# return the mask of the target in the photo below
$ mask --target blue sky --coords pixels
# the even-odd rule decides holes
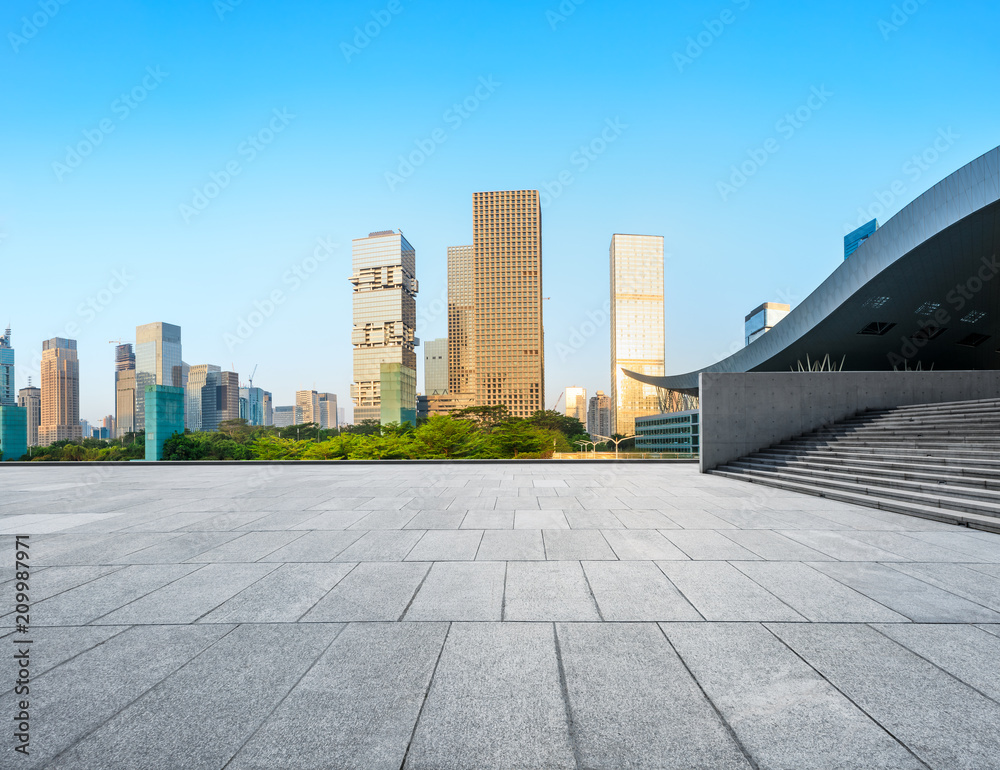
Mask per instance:
[[[662,234],[666,243],[666,360],[669,373],[709,364],[742,343],[743,316],[762,301],[801,301],[841,263],[843,234],[869,211],[883,221],[938,180],[1000,143],[1000,106],[991,87],[1000,68],[1000,8],[983,2],[845,2],[824,5],[722,0],[681,4],[585,2],[432,3],[419,0],[278,3],[261,0],[179,0],[164,2],[9,0],[0,12],[0,322],[13,324],[20,388],[36,369],[43,338],[77,337],[81,361],[81,416],[93,421],[113,411],[113,346],[107,340],[133,338],[135,325],[160,320],[182,325],[185,361],[232,367],[274,394],[276,404],[290,404],[298,387],[336,392],[350,406],[350,241],[377,229],[401,228],[417,251],[419,337],[445,336],[446,246],[471,242],[471,194],[478,190],[538,188],[544,192],[543,233],[547,401],[550,407],[567,384],[609,390],[609,329],[598,321],[608,298],[608,246],[612,232]],[[270,312],[265,300],[278,289],[285,301]],[[420,164],[410,171],[399,160],[413,153]]]

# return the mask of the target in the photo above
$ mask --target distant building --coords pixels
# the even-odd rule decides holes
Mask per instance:
[[[339,426],[338,418],[337,395],[332,393],[319,393],[319,428],[326,428],[335,429]]]
[[[337,414],[338,412],[338,426],[346,425],[346,408],[342,407],[338,407]]]
[[[38,430],[41,419],[41,389],[31,386],[29,377],[29,386],[18,391],[18,405],[27,409],[27,438],[28,446],[38,446]]]
[[[13,406],[17,404],[15,393],[15,353],[11,341],[11,330],[8,326],[3,335],[0,335],[0,406],[6,405]]]
[[[700,426],[698,409],[640,417],[636,419],[636,434],[635,449],[642,452],[674,452],[682,454],[700,454]]]
[[[80,419],[81,437],[84,438],[92,438],[92,429],[89,421],[85,419]]]
[[[301,390],[296,392],[296,405],[301,411],[302,423],[320,423],[320,418],[319,395],[317,391],[311,390]]]
[[[435,395],[417,395],[417,420],[436,415],[448,415],[475,404],[475,397],[471,394],[456,394],[447,393]]]
[[[221,374],[221,366],[206,364],[190,366],[186,389],[185,426],[190,431],[204,431],[203,425],[202,406],[204,398],[209,397],[203,391],[205,387],[209,385],[209,376]],[[217,377],[212,376],[212,387],[218,384]]]
[[[255,426],[265,426],[265,393],[261,388],[239,387],[239,418],[246,420],[248,425]]]
[[[273,425],[276,427],[289,427],[295,425],[303,424],[301,407],[293,406],[276,406],[273,411]]]
[[[350,280],[353,285],[353,382],[351,388],[355,421],[381,418],[380,366],[384,363],[394,363],[414,371],[417,365],[415,347],[419,342],[415,335],[416,317],[415,297],[418,291],[418,283],[415,276],[415,250],[402,233],[389,230],[370,233],[368,237],[353,240],[353,273]]]
[[[166,441],[175,433],[183,434],[185,429],[184,413],[185,401],[185,392],[182,387],[155,385],[146,385],[143,402],[145,410],[144,420],[145,432],[145,459],[160,461],[163,457],[163,448]]]
[[[53,338],[43,342],[41,366],[41,415],[38,433],[39,446],[47,446],[59,440],[80,440],[82,436],[79,413],[79,365],[76,340]]]
[[[114,437],[122,437],[130,433],[136,432],[136,421],[135,417],[136,403],[136,359],[132,344],[127,343],[116,346],[115,353],[115,426]]]
[[[476,391],[475,366],[475,303],[473,257],[473,245],[447,247],[448,341],[447,363],[448,367],[448,393],[453,394],[469,394],[474,399]]]
[[[207,372],[206,377],[206,384],[202,388],[201,410],[202,414],[202,426],[201,430],[210,432],[217,431],[221,422],[239,419],[240,415],[239,406],[239,391],[238,372]]]
[[[263,393],[263,406],[264,426],[270,426],[274,424],[273,415],[273,397],[271,392],[265,391]]]
[[[656,388],[628,377],[625,370],[647,375],[663,376],[664,372],[665,339],[664,292],[664,240],[662,236],[623,234],[613,234],[610,247],[611,313],[611,431],[623,435],[633,435],[636,417],[661,412]]]
[[[440,395],[448,392],[449,380],[448,353],[448,337],[424,341],[424,391],[426,395]]]
[[[0,404],[0,461],[16,461],[28,452],[28,410],[24,407],[4,404]]]
[[[417,421],[416,412],[416,370],[398,363],[382,363],[380,367],[380,422],[384,425],[392,423],[404,424],[408,422],[415,427]]]
[[[579,420],[581,424],[586,425],[588,408],[587,399],[587,393],[585,388],[576,386],[570,386],[565,389],[565,415],[569,417],[574,417]]]
[[[162,385],[174,387],[183,387],[183,377],[181,349],[181,327],[172,324],[156,322],[136,327],[136,391],[135,423],[137,432],[144,430],[144,417],[145,413],[144,400],[147,385]]]
[[[865,241],[874,234],[878,227],[877,218],[872,220],[851,232],[844,237],[844,260],[848,259],[861,245]]]
[[[765,302],[745,317],[745,337],[747,346],[770,330],[790,312],[790,308],[788,304]]]
[[[611,399],[602,391],[598,390],[590,400],[587,418],[587,431],[593,437],[598,435],[610,438],[613,432],[611,421]]]

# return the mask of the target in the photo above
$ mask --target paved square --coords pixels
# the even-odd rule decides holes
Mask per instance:
[[[0,609],[7,648],[0,665],[0,767],[47,768],[681,768],[970,768],[1000,768],[1000,536],[699,474],[694,465],[534,463],[122,466],[0,467]],[[14,534],[31,535],[30,757],[16,755],[9,725],[19,711],[14,657]]]

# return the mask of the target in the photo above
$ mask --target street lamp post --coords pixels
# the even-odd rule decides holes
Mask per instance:
[[[627,436],[616,439],[611,437],[603,436],[596,434],[591,434],[598,438],[604,439],[615,443],[615,459],[619,459],[619,444],[624,441],[637,437],[639,434],[634,434],[630,436]]]

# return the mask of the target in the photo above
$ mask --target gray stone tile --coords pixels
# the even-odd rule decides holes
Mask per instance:
[[[974,689],[1000,703],[1000,668],[996,665],[1000,657],[1000,638],[972,625],[934,624],[886,624],[873,626],[899,644],[948,672]]]
[[[307,510],[291,510],[274,512],[240,527],[239,530],[264,531],[284,531],[315,517],[315,512]]]
[[[644,530],[679,529],[680,525],[676,523],[665,514],[658,511],[649,511],[639,510],[633,511],[625,509],[616,509],[611,511],[626,529]]]
[[[569,524],[563,512],[559,510],[515,510],[514,529],[569,529]]]
[[[231,531],[265,518],[269,515],[269,511],[237,512],[233,511],[221,513],[203,513],[202,517],[185,526],[179,528],[174,531]]]
[[[227,542],[215,548],[201,553],[186,560],[189,563],[253,562],[263,558],[304,535],[301,531],[284,532],[250,532]]]
[[[997,766],[997,758],[1000,754],[1000,732],[995,729],[1000,720],[1000,705],[987,699],[953,677],[865,625],[779,624],[768,626],[823,676],[931,767],[975,770]]]
[[[401,766],[448,628],[447,624],[425,623],[365,623],[348,626],[227,766],[227,770],[264,770],[306,768],[364,768],[374,770],[398,770]]]
[[[435,529],[448,530],[459,529],[466,514],[462,512],[435,510],[419,510],[413,518],[405,525],[405,529],[416,529],[431,530]]]
[[[260,558],[259,562],[329,562],[362,537],[364,533],[356,531],[340,531],[318,530],[306,532],[286,545]]]
[[[925,767],[909,752],[762,626],[751,622],[749,623],[663,624],[663,631],[751,756],[761,768],[800,770],[838,768],[882,768],[889,770]]]
[[[916,622],[1000,622],[1000,614],[885,565],[861,562],[824,562],[813,565],[816,569]]]
[[[956,595],[993,610],[1000,611],[1000,579],[985,575],[966,565],[934,563],[895,563],[890,566],[899,571]]]
[[[885,531],[855,531],[850,533],[850,539],[888,551],[908,561],[931,562],[940,562],[945,563],[966,561],[966,556],[960,552],[938,546],[910,537],[905,533]]]
[[[785,536],[838,560],[853,562],[899,561],[906,560],[905,557],[865,543],[852,537],[853,533],[834,531],[802,530],[787,530],[780,533]]]
[[[451,511],[461,512],[482,511],[492,511],[495,507],[495,498],[492,496],[477,496],[461,495],[455,497],[449,504],[447,509]]]
[[[168,756],[171,765],[193,770],[221,768],[238,750],[330,644],[342,627],[321,625],[298,627],[284,625],[240,626],[50,764],[51,769],[156,767]]]
[[[50,561],[50,552],[43,548],[40,556],[36,553],[32,555],[34,566],[106,565],[122,563],[122,560],[130,554],[174,537],[174,534],[152,533],[118,533],[102,536],[96,541],[87,543],[58,554],[57,561]]]
[[[50,769],[55,756],[95,729],[230,631],[233,627],[221,626],[164,626],[131,628],[79,655],[33,680],[30,694],[32,739],[28,761],[16,763],[21,767]],[[11,691],[0,698],[0,709],[7,714],[16,714],[15,704],[22,697]],[[108,756],[92,767],[110,768]],[[5,751],[11,751],[13,739],[9,738]]]
[[[990,538],[980,538],[958,532],[950,532],[939,531],[935,532],[911,532],[908,536],[964,554],[966,561],[978,561],[996,564],[1000,562],[1000,536],[994,535]]]
[[[906,622],[907,617],[891,610],[822,573],[808,564],[779,562],[740,562],[734,566],[786,604],[809,620],[815,622],[851,623],[880,622]]]
[[[655,530],[624,529],[620,530],[602,530],[604,536],[619,560],[639,560],[672,559],[687,560],[688,556],[679,549],[662,534]]]
[[[541,530],[485,530],[476,558],[479,561],[489,560],[504,561],[522,561],[545,560],[545,551]]]
[[[624,529],[622,522],[609,510],[564,510],[563,513],[571,529]]]
[[[174,564],[191,558],[222,545],[241,536],[238,532],[193,532],[178,535],[156,545],[129,554],[122,560],[130,564]]]
[[[680,509],[667,511],[667,515],[675,524],[684,529],[701,530],[714,529],[719,530],[736,529],[736,526],[706,510],[696,510]]]
[[[463,529],[502,530],[512,529],[514,524],[514,510],[502,510],[500,511],[470,511],[464,517],[460,526]]]
[[[406,767],[414,769],[449,770],[453,768],[576,768],[561,688],[552,624],[454,624],[451,628],[407,756]]]
[[[712,513],[716,516],[743,530],[761,530],[782,529],[785,523],[782,519],[769,515],[762,511],[745,508],[729,508],[720,506],[712,508]]]
[[[277,568],[276,564],[212,564],[203,567],[92,622],[104,625],[186,623],[191,623]]]
[[[604,621],[659,621],[702,620],[701,616],[679,592],[656,566],[649,562],[605,562],[593,561],[582,563],[599,610]]]
[[[411,561],[471,561],[475,559],[483,534],[482,530],[457,530],[453,531],[430,531],[426,532],[407,555],[404,560]]]
[[[601,619],[582,568],[578,562],[508,562],[504,619],[510,621],[591,621]]]
[[[102,566],[68,567],[55,566],[40,570],[32,569],[30,579],[30,594],[31,602],[36,605],[49,598],[125,568],[117,565]],[[12,575],[14,566],[12,561],[8,574]]]
[[[370,513],[350,526],[350,529],[373,530],[399,530],[406,526],[416,513],[411,510],[377,510]]]
[[[422,537],[425,532],[417,530],[391,530],[366,532],[362,537],[335,556],[332,560],[347,562],[377,562],[400,561],[404,558]]]
[[[668,562],[659,562],[658,566],[705,619],[711,621],[801,621],[805,619],[800,614],[727,562]]]
[[[304,530],[345,530],[355,524],[368,515],[365,511],[349,510],[332,510],[324,512],[291,527],[289,529]]]
[[[206,623],[270,623],[295,622],[309,610],[354,568],[353,564],[339,563],[302,563],[283,565],[222,604],[198,621]]]
[[[556,629],[581,767],[675,768],[682,770],[693,768],[751,768],[743,754],[655,624],[558,624]]]
[[[832,557],[801,544],[778,533],[764,529],[740,529],[738,530],[726,530],[722,534],[739,545],[756,554],[763,559],[771,561],[812,561],[831,560]]]
[[[550,560],[617,560],[616,555],[605,539],[600,530],[543,530],[542,534],[545,546],[546,558]]]
[[[44,601],[36,602],[32,609],[32,624],[44,626],[61,626],[84,625],[145,595],[189,574],[197,569],[197,565],[146,565],[126,567],[61,593]]]
[[[31,630],[30,636],[33,646],[30,652],[31,677],[36,680],[44,674],[71,659],[103,643],[126,630],[128,626],[73,627],[67,628],[34,626]],[[0,694],[10,693],[14,688],[16,677],[9,677],[3,684],[3,689]],[[10,650],[13,654],[13,642],[24,637],[11,634],[1,639],[5,646],[10,644]]]
[[[690,559],[711,561],[726,560],[760,560],[759,556],[737,544],[720,533],[712,530],[685,529],[668,531],[661,533]]]
[[[430,567],[428,563],[394,563],[361,563],[301,618],[304,622],[396,621],[401,619]]]
[[[500,621],[502,616],[506,563],[495,561],[480,562],[441,562],[433,564],[426,578],[402,619],[408,621]]]

